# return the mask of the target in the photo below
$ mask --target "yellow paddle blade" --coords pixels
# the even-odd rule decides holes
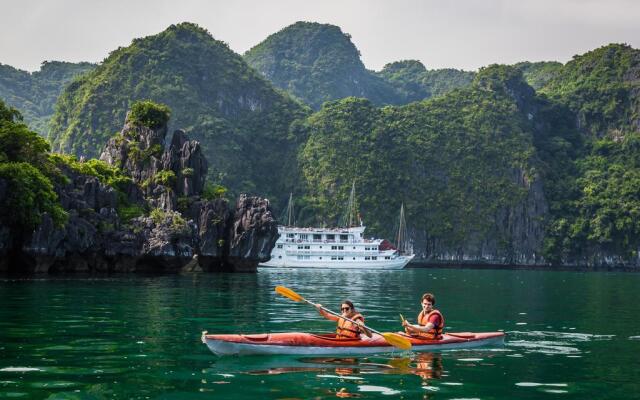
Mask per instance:
[[[299,302],[304,300],[304,298],[292,290],[288,288],[281,286],[276,286],[275,288],[275,292],[294,301]]]
[[[394,333],[382,333],[382,335],[387,342],[397,348],[404,350],[410,350],[412,346],[411,342],[406,338]]]

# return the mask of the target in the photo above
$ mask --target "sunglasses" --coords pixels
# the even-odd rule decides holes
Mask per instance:
[[[343,307],[342,306],[341,311],[347,311],[351,309],[350,307]]]

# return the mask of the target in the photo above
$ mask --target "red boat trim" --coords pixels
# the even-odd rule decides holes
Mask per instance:
[[[285,333],[261,334],[251,334],[247,335],[241,334],[213,334],[205,335],[206,340],[213,340],[239,344],[247,344],[263,346],[315,347],[347,348],[352,347],[393,347],[380,336],[376,335],[371,339],[339,339],[332,336],[335,334],[318,334],[298,332],[289,332]],[[455,343],[462,343],[478,341],[504,336],[504,332],[488,332],[476,334],[468,332],[454,333],[445,333],[442,340],[434,340],[418,338],[408,335],[403,332],[399,332],[398,334],[408,338],[414,346],[435,345],[433,346]],[[322,341],[310,343],[307,339],[311,336]],[[279,337],[283,335],[287,336]]]

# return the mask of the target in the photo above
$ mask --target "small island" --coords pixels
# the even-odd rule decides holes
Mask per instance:
[[[268,199],[241,195],[232,206],[225,198],[225,187],[204,184],[208,166],[198,141],[190,140],[182,130],[175,131],[167,147],[165,141],[170,112],[166,106],[149,101],[141,101],[133,104],[121,131],[108,141],[99,159],[79,160],[74,156],[50,153],[48,143],[24,125],[18,112],[0,102],[2,152],[0,168],[0,201],[3,217],[0,224],[0,271],[19,273],[58,272],[104,272],[255,271],[258,263],[267,260],[277,238],[277,229]]]

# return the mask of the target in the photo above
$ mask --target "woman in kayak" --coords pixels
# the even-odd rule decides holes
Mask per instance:
[[[422,309],[417,318],[419,324],[411,324],[407,321],[403,319],[402,324],[405,328],[407,334],[427,339],[441,339],[444,326],[444,319],[442,315],[438,310],[434,309],[435,303],[435,296],[430,293],[425,293],[422,297],[421,306],[422,304]]]
[[[342,301],[341,310],[342,317],[337,317],[328,313],[322,309],[322,304],[316,304],[316,308],[321,315],[328,320],[337,321],[336,338],[343,338],[348,339],[359,338],[362,333],[369,337],[372,337],[371,332],[364,327],[364,318],[361,314],[357,313],[352,302],[348,300]],[[355,324],[345,319],[346,317],[356,322]]]

